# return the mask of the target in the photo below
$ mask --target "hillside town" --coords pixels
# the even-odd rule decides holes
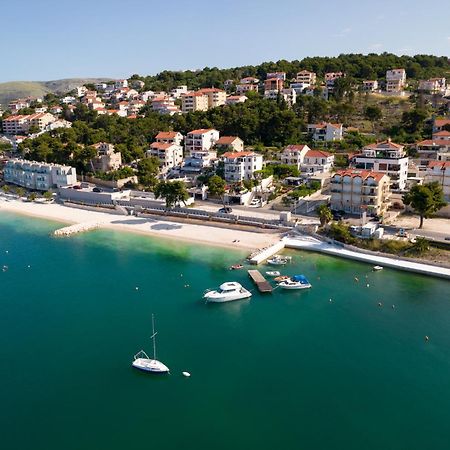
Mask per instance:
[[[409,81],[405,68],[391,67],[382,79],[350,79],[344,71],[317,73],[304,69],[291,76],[281,71],[267,72],[262,80],[251,76],[225,80],[222,85],[190,89],[188,85],[179,85],[167,91],[148,90],[144,81],[135,77],[79,86],[67,93],[39,98],[21,98],[10,101],[1,112],[1,143],[3,192],[13,192],[16,187],[23,188],[33,199],[44,194],[59,201],[110,208],[115,205],[149,208],[156,204],[164,204],[168,208],[189,206],[220,214],[237,214],[271,218],[301,221],[319,214],[321,206],[329,207],[336,221],[349,220],[356,234],[361,234],[368,223],[376,221],[376,226],[370,226],[370,237],[383,237],[383,225],[388,235],[406,237],[401,218],[418,211],[407,201],[409,192],[429,185],[442,192],[442,201],[435,211],[420,214],[426,218],[436,214],[445,219],[450,217],[450,208],[443,205],[450,200],[450,86],[443,77]],[[269,145],[245,141],[245,135],[228,134],[226,124],[220,129],[210,126],[188,129],[189,124],[215,123],[209,120],[258,102],[268,102],[288,114],[301,112],[306,119],[317,117],[309,110],[304,115],[305,102],[322,102],[327,105],[339,98],[348,103],[356,97],[365,102],[365,122],[352,123],[344,114],[329,114],[316,121],[305,121],[283,144]],[[428,114],[421,118],[425,138],[411,142],[415,135],[411,132],[406,142],[381,133],[379,124],[385,113],[376,105],[385,103],[399,109],[408,102],[416,103],[414,112],[428,104]],[[162,127],[138,138],[139,147],[134,154],[126,144],[106,139],[107,133],[101,133],[103,116],[117,121],[124,120],[138,124],[150,118]],[[430,239],[447,240],[443,232],[427,234]],[[175,196],[159,194],[174,186],[179,190]],[[60,144],[59,154],[52,146],[56,139]],[[412,112],[405,110],[403,120]]]

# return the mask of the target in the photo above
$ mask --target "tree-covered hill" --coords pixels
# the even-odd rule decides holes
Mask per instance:
[[[450,65],[449,58],[445,56],[420,55],[410,56],[399,56],[389,53],[365,55],[359,54],[343,54],[336,57],[308,57],[301,60],[290,61],[282,60],[275,62],[265,62],[256,66],[247,66],[225,69],[220,69],[216,67],[193,71],[164,71],[154,76],[145,76],[135,75],[131,77],[144,81],[146,89],[159,90],[171,89],[179,85],[187,84],[189,88],[195,88],[215,86],[222,87],[224,81],[229,79],[236,80],[248,76],[264,79],[268,72],[281,71],[286,72],[288,79],[293,78],[299,71],[304,69],[316,72],[320,79],[327,72],[343,71],[348,75],[357,79],[383,79],[387,70],[394,68],[405,68],[408,78],[417,80],[435,77],[450,77]]]

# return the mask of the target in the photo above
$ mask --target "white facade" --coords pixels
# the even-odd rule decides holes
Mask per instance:
[[[311,86],[315,85],[316,81],[316,73],[307,71],[308,70],[304,70],[299,72],[298,72],[296,76],[296,82],[310,86]]]
[[[3,120],[2,124],[3,128],[3,132],[8,135],[13,135],[17,134],[28,133],[31,126],[37,127],[38,131],[43,131],[47,125],[57,120],[56,117],[49,113],[37,113],[29,115],[13,115]]]
[[[219,139],[219,131],[212,129],[197,129],[199,130],[194,130],[188,133],[185,140],[185,150],[187,154],[197,151],[207,151],[211,149],[216,143]]]
[[[445,199],[446,201],[450,200],[450,161],[433,161],[429,163],[427,170],[425,178],[425,182],[438,182],[441,186],[443,190]]]
[[[334,155],[330,153],[324,151],[318,150],[308,150],[305,155],[303,162],[300,168],[301,171],[307,173],[323,173],[330,172],[334,164]]]
[[[172,131],[162,131],[157,134],[155,138],[156,142],[166,143],[180,145],[183,139],[183,135],[181,133]]]
[[[406,86],[406,74],[405,69],[401,68],[399,69],[394,69],[386,71],[386,91],[389,93],[401,93]]]
[[[409,160],[404,150],[404,146],[394,143],[389,140],[387,141],[368,145],[362,149],[362,153],[352,158],[352,166],[357,169],[363,169],[387,174],[390,179],[390,186],[391,190],[398,190],[402,191],[406,189],[406,182],[408,174],[408,166]]]
[[[280,156],[281,156],[281,160],[282,164],[295,165],[299,171],[302,163],[303,163],[306,153],[311,150],[307,145],[288,145],[283,151]]]
[[[343,136],[343,124],[335,124],[323,122],[318,124],[308,124],[308,133],[314,141],[330,142],[342,140]]]
[[[151,144],[150,148],[147,152],[147,156],[150,157],[150,156],[158,158],[160,162],[160,166],[163,172],[168,170],[173,167],[181,165],[183,158],[183,148],[179,145],[172,143],[155,142]]]
[[[72,185],[77,183],[76,173],[76,169],[72,167],[31,161],[21,160],[9,160],[4,167],[4,179],[6,182],[18,185],[28,189],[46,191],[50,189]]]
[[[224,161],[224,176],[226,181],[231,182],[239,182],[245,180],[249,180],[253,178],[255,171],[262,170],[263,162],[263,156],[252,152],[239,152],[237,153],[226,153],[223,155]]]

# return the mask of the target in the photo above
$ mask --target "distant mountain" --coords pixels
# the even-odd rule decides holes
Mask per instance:
[[[17,81],[0,83],[0,105],[6,106],[12,100],[19,98],[31,96],[34,97],[41,97],[48,93],[62,94],[71,90],[78,86],[88,83],[93,83],[111,80],[111,78],[70,78],[72,79],[67,79],[39,82],[41,81]]]

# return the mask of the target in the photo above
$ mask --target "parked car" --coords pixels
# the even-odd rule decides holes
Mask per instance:
[[[230,207],[223,207],[219,209],[218,212],[221,213],[229,214],[232,213],[232,208]]]
[[[83,188],[79,185],[75,185],[74,184],[73,189],[79,190]]]
[[[404,228],[400,228],[398,232],[397,231],[397,236],[402,237],[408,238],[408,234]]]
[[[259,199],[253,199],[249,205],[251,207],[260,207],[261,205],[261,200]]]
[[[102,189],[98,187],[94,187],[93,189],[93,193],[94,192],[98,193],[103,192],[103,189]]]

